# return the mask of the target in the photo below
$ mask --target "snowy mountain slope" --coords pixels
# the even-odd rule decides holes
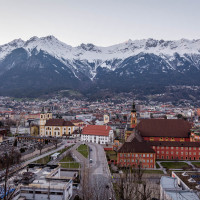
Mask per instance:
[[[109,88],[119,90],[130,90],[137,85],[153,84],[155,87],[158,83],[163,85],[178,84],[200,84],[199,75],[200,77],[200,40],[189,40],[183,39],[175,41],[169,41],[149,39],[129,41],[122,43],[107,47],[101,47],[90,44],[82,44],[75,48],[60,41],[53,36],[46,37],[33,37],[26,41],[19,39],[0,46],[0,95],[6,92],[10,95],[14,89],[21,91],[26,91],[33,86],[34,90],[42,93],[46,91],[57,90],[65,88],[79,89],[83,90],[92,87]]]

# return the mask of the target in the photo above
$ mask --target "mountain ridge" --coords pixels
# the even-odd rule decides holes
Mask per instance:
[[[26,41],[19,39],[14,40],[9,43],[0,46],[0,95],[6,94],[15,96],[17,91],[25,96],[29,88],[33,88],[34,94],[39,94],[64,89],[74,89],[83,91],[103,89],[107,88],[118,92],[123,91],[131,91],[136,87],[146,87],[146,85],[151,85],[154,87],[182,84],[187,84],[200,85],[199,77],[200,73],[200,40],[192,40],[182,39],[174,41],[168,41],[151,39],[135,40],[131,40],[118,44],[106,47],[102,47],[91,44],[81,44],[77,47],[73,47],[60,41],[53,36],[43,37],[39,38],[35,36]]]

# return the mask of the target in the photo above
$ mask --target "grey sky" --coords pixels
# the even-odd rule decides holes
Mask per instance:
[[[142,39],[146,38],[165,39],[178,39],[182,38],[195,39],[200,39],[200,0],[0,0],[0,44],[6,43],[14,39],[21,38],[26,40],[33,36],[42,36],[53,35],[62,41],[73,46],[83,43],[93,43],[97,45],[106,46],[118,43],[123,42],[129,39]]]

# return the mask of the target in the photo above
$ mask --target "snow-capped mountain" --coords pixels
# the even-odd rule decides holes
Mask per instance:
[[[26,93],[30,91],[29,88],[33,90],[42,93],[46,91],[51,91],[67,88],[79,89],[83,90],[92,86],[103,88],[108,88],[118,90],[130,90],[135,85],[140,85],[151,84],[155,85],[159,83],[164,85],[175,84],[200,84],[199,76],[200,74],[200,40],[191,40],[183,39],[175,41],[169,41],[149,39],[139,40],[129,40],[123,43],[107,47],[101,47],[90,44],[82,44],[75,48],[60,41],[53,36],[45,37],[33,37],[26,41],[20,39],[14,40],[7,44],[0,46],[0,94],[12,94],[14,89],[20,93],[22,91]]]

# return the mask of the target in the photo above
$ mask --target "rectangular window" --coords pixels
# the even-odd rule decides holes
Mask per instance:
[[[173,147],[170,148],[173,149]]]
[[[149,154],[147,154],[147,157],[149,157]]]
[[[145,154],[143,154],[143,157],[145,157]]]

